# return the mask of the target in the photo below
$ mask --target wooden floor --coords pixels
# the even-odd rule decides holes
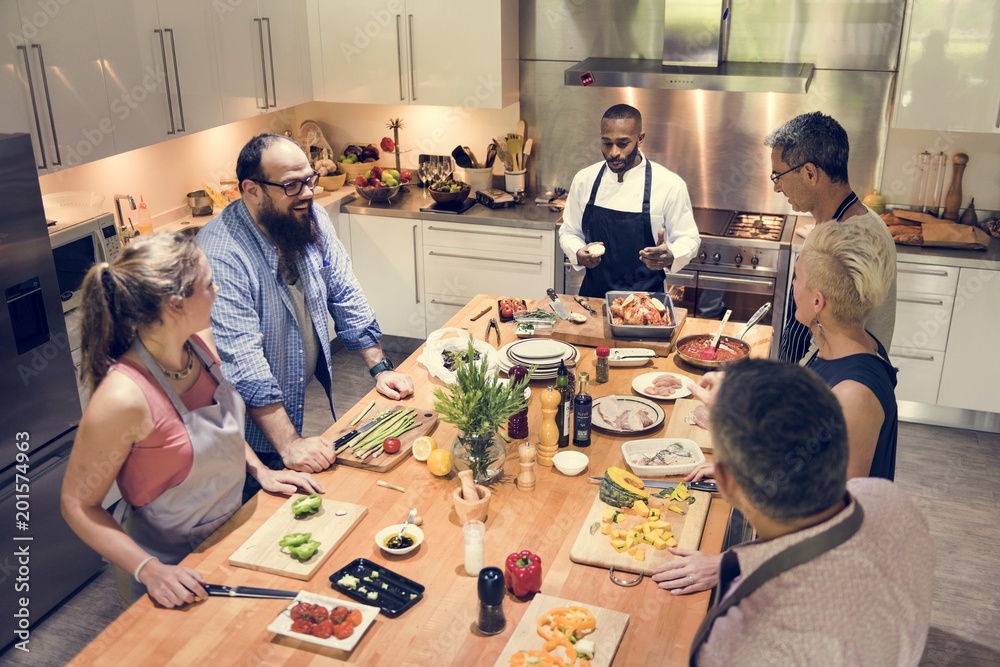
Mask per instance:
[[[938,548],[932,625],[922,666],[959,667],[1000,664],[1000,532],[996,518],[1000,507],[1000,435],[910,424],[900,424],[896,481],[918,502],[928,518]],[[10,650],[0,655],[0,665],[48,667],[64,664],[126,608],[117,595],[111,571],[108,567],[32,630],[29,653]],[[372,383],[358,354],[343,350],[334,355],[334,400],[340,411],[351,406],[372,388]],[[304,434],[319,434],[333,422],[322,388],[315,381],[308,387]],[[383,345],[393,359],[403,359],[423,341],[406,339],[388,339]]]

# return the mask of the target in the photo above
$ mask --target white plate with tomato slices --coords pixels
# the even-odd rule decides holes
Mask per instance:
[[[318,645],[350,652],[354,648],[380,611],[379,607],[361,604],[351,601],[324,596],[302,590],[266,629],[270,632]],[[348,636],[341,638],[335,636],[323,637],[293,630],[293,609],[303,603],[310,605],[320,605],[329,614],[339,607],[347,608],[348,614],[353,610],[360,612],[361,619]]]

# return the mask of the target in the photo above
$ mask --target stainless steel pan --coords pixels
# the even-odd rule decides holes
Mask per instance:
[[[699,339],[711,339],[714,334],[695,334],[680,338],[675,345],[676,355],[689,365],[706,370],[716,370],[731,362],[748,357],[750,353],[750,345],[741,339],[727,335],[720,336],[719,343],[720,351],[723,346],[742,354],[738,359],[718,360],[720,359],[704,360],[697,355],[693,356],[684,352],[682,348],[686,344]]]

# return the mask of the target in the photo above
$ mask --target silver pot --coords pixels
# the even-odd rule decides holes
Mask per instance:
[[[719,360],[721,359],[704,360],[697,356],[685,353],[683,349],[685,345],[697,340],[711,339],[715,334],[695,334],[680,338],[675,344],[675,349],[678,357],[688,364],[692,366],[706,370],[715,370],[722,368],[725,364],[745,358],[750,355],[750,345],[739,338],[726,335],[720,336],[719,343],[720,348],[725,343],[727,347],[735,351],[740,355],[735,359]]]
[[[199,190],[190,192],[186,195],[188,204],[191,209],[191,213],[196,216],[207,215],[211,215],[213,208],[213,201],[205,190]]]

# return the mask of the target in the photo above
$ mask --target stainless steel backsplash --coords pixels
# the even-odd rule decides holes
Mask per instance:
[[[534,143],[530,181],[538,191],[568,186],[577,170],[602,159],[598,138],[600,117],[610,105],[625,102],[642,111],[646,135],[644,153],[686,179],[693,205],[762,212],[791,213],[784,196],[774,193],[769,180],[769,151],[762,143],[769,132],[797,114],[817,110],[832,115],[846,128],[851,141],[850,178],[861,197],[879,181],[888,131],[889,113],[903,19],[904,0],[844,0],[819,3],[811,0],[734,0],[729,60],[815,63],[817,70],[808,94],[742,93],[564,86],[562,73],[569,65],[591,56],[659,59],[662,49],[663,1],[522,0],[520,6],[521,34],[520,91],[521,112]]]

